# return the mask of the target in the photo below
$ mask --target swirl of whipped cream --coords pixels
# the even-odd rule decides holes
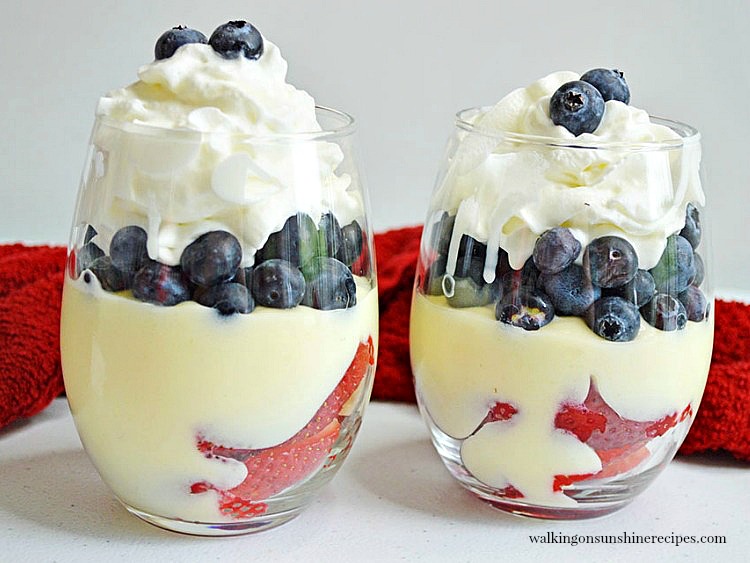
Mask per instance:
[[[696,138],[682,141],[680,136],[668,127],[652,122],[645,111],[613,100],[606,102],[604,116],[595,132],[575,136],[562,126],[554,125],[549,115],[549,98],[563,83],[581,78],[577,73],[557,71],[528,86],[511,92],[493,107],[474,116],[471,131],[459,133],[459,145],[435,196],[436,217],[444,210],[456,215],[454,234],[448,257],[448,273],[453,274],[461,234],[467,234],[493,248],[501,247],[508,252],[511,266],[518,270],[531,255],[538,236],[548,229],[558,226],[568,227],[584,247],[594,238],[612,234],[626,239],[635,247],[641,268],[647,269],[656,265],[664,249],[667,237],[684,227],[686,205],[691,202],[704,206],[704,196],[699,178],[700,146]],[[492,282],[498,255],[489,251],[484,273],[485,281]],[[655,145],[665,141],[674,141],[674,148]],[[504,133],[532,136],[525,140]]]
[[[363,207],[358,190],[350,190],[351,176],[334,172],[345,158],[339,146],[332,142],[282,138],[284,134],[321,132],[312,96],[286,82],[287,64],[276,45],[266,40],[264,54],[257,60],[222,58],[207,44],[191,44],[181,47],[172,57],[147,64],[138,70],[139,81],[125,88],[115,90],[100,99],[97,110],[99,120],[93,136],[95,155],[87,181],[106,199],[88,212],[105,242],[123,225],[140,225],[149,233],[149,256],[168,264],[177,264],[185,247],[207,230],[222,229],[231,232],[241,241],[244,252],[243,265],[251,265],[256,251],[292,215],[305,212],[317,221],[324,212],[332,211],[343,225],[361,216]]]

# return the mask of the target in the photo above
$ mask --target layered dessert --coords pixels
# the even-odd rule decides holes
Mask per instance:
[[[82,442],[103,478],[122,502],[139,513],[166,519],[210,523],[252,519],[269,512],[271,502],[288,512],[299,508],[292,496],[309,494],[309,480],[329,471],[347,455],[369,393],[376,354],[378,307],[362,191],[345,153],[347,119],[329,110],[344,125],[323,130],[312,96],[286,82],[287,64],[276,47],[247,22],[237,20],[218,27],[210,37],[183,26],[166,31],[156,43],[154,61],[140,68],[138,82],[103,96],[98,105],[89,166],[84,174],[64,287],[61,345],[66,392]]]
[[[509,94],[493,107],[461,112],[446,168],[438,182],[423,237],[411,318],[411,355],[418,400],[440,453],[456,477],[483,497],[522,505],[569,509],[596,502],[610,483],[623,484],[668,462],[687,432],[702,395],[708,371],[713,339],[710,291],[705,280],[701,216],[704,197],[699,175],[700,149],[697,132],[684,125],[654,119],[629,104],[630,91],[621,72],[597,68],[584,74],[557,72]]]

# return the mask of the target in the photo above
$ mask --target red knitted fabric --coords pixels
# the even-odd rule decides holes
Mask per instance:
[[[375,240],[379,294],[380,328],[378,354],[378,364],[373,391],[373,398],[383,400],[416,402],[412,381],[409,351],[409,320],[412,290],[422,228],[417,226],[375,235]]]
[[[709,450],[727,450],[737,458],[750,461],[750,306],[734,302],[717,301],[715,313],[715,334],[712,361],[704,396],[694,423],[680,451],[685,454]]]
[[[22,417],[32,416],[45,408],[64,389],[60,364],[59,339],[60,307],[64,266],[66,253],[64,248],[37,247],[26,247],[19,245],[0,245],[0,427]]]
[[[59,317],[65,250],[60,247],[31,247],[16,245],[0,245],[0,428],[19,418],[34,415],[48,405],[63,389],[59,357]],[[716,301],[716,334],[711,369],[703,400],[694,424],[680,452],[685,454],[709,450],[726,450],[738,458],[750,461],[750,306],[734,302]],[[378,366],[373,393],[373,399],[411,402],[415,401],[409,358],[408,330],[411,295],[422,227],[412,227],[375,235],[380,305],[380,340]]]

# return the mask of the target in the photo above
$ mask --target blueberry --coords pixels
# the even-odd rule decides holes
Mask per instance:
[[[239,283],[232,282],[217,285],[202,289],[195,294],[195,301],[204,306],[214,308],[222,315],[231,315],[236,313],[245,314],[251,313],[255,307],[255,302],[251,294],[245,286]]]
[[[204,34],[199,31],[182,26],[176,26],[162,34],[158,39],[155,45],[155,56],[156,60],[166,59],[170,57],[176,52],[178,48],[186,44],[195,43],[207,44],[207,39]]]
[[[133,279],[133,272],[128,273],[124,272],[115,266],[111,258],[107,256],[102,256],[94,261],[90,267],[91,272],[97,277],[103,289],[107,291],[114,292],[122,291],[131,287]]]
[[[665,249],[656,266],[650,270],[655,282],[656,289],[660,293],[665,293],[675,296],[686,289],[695,278],[696,271],[694,261],[694,255],[692,247],[686,239],[678,235],[668,237]]]
[[[455,215],[450,216],[447,212],[443,212],[440,219],[432,227],[429,237],[429,247],[433,249],[440,255],[447,256],[452,236],[455,223]]]
[[[584,268],[576,264],[572,264],[565,269],[559,272],[551,274],[542,274],[541,279],[542,284],[554,307],[555,313],[559,315],[568,315],[579,316],[586,312],[591,305],[600,297],[601,290],[592,284]]]
[[[356,262],[363,252],[364,236],[362,229],[356,220],[342,227],[342,243],[336,256],[337,259],[349,266]]]
[[[524,290],[529,290],[533,291],[542,287],[541,274],[535,265],[532,256],[523,264],[525,265],[519,270],[510,270],[503,275],[501,280],[503,292],[505,294],[517,293]]]
[[[487,246],[468,235],[462,235],[457,254],[457,259],[454,273],[454,277],[459,278],[471,278],[479,285],[484,284],[483,274],[486,258]]]
[[[147,244],[147,234],[145,230],[137,226],[127,226],[118,230],[113,237],[110,244],[110,255],[112,259],[112,263],[121,271],[134,273],[140,269],[148,259]]]
[[[699,211],[692,203],[688,203],[686,210],[685,224],[679,235],[685,238],[695,250],[700,243],[702,235],[702,230]]]
[[[287,309],[299,305],[303,298],[306,286],[305,280],[299,269],[284,259],[271,259],[263,262],[254,268],[252,279],[252,293],[256,301],[261,305],[268,307],[280,309]]]
[[[697,287],[703,283],[705,276],[705,266],[702,257],[696,252],[694,252],[693,259],[695,270],[695,274],[691,283],[693,285]]]
[[[635,250],[627,240],[614,236],[605,236],[593,240],[586,248],[583,261],[584,265],[590,272],[592,283],[602,288],[611,288],[625,285],[634,277],[638,269],[638,260]]]
[[[76,274],[79,275],[82,271],[87,269],[99,258],[105,256],[105,252],[95,243],[89,242],[82,246],[76,254]]]
[[[621,297],[631,302],[639,308],[648,303],[653,297],[656,290],[653,278],[649,272],[645,270],[639,269],[636,273],[632,280],[623,286],[603,290],[603,295],[608,296],[616,296]]]
[[[317,255],[321,256],[336,257],[343,247],[343,235],[342,230],[338,221],[332,213],[328,212],[322,216],[318,224],[318,230]]]
[[[252,291],[252,283],[253,279],[254,267],[240,267],[237,271],[232,279],[232,282],[239,283],[243,285],[250,291]]]
[[[581,244],[573,235],[569,229],[561,227],[556,227],[544,232],[537,240],[533,252],[533,257],[535,265],[542,273],[551,274],[560,272],[573,263],[580,253],[581,249]]]
[[[554,124],[563,126],[574,135],[578,136],[583,133],[593,133],[599,125],[603,116],[605,107],[603,98],[597,89],[587,82],[579,81],[573,81],[564,84],[553,94],[550,100],[550,116]]]
[[[647,305],[641,308],[641,313],[647,322],[658,329],[665,331],[671,331],[683,329],[687,322],[687,312],[684,305],[676,298],[670,295],[663,293],[658,293]]]
[[[438,256],[430,265],[425,273],[424,290],[427,294],[436,296],[444,294],[442,287],[442,283],[446,270],[446,264],[447,260],[445,256]]]
[[[163,306],[172,306],[190,299],[190,292],[188,284],[179,266],[170,266],[154,261],[149,261],[134,275],[132,290],[134,297],[142,301]]]
[[[604,101],[615,100],[628,104],[630,100],[630,93],[629,88],[622,72],[616,69],[610,69],[599,68],[588,71],[581,76],[580,80],[588,83],[595,87],[600,93]]]
[[[510,265],[508,253],[502,248],[498,248],[498,254],[497,263],[495,271],[496,277],[501,279],[508,273],[514,271]],[[532,263],[533,265],[533,258]]]
[[[284,259],[296,267],[307,263],[318,254],[318,231],[312,218],[305,214],[299,214],[288,218],[280,230],[271,234],[263,247],[256,254],[255,260],[256,264],[271,259]]]
[[[84,236],[84,244],[86,244],[90,242],[98,233],[96,229],[91,225],[87,225],[86,230]]]
[[[205,287],[228,281],[235,275],[242,258],[242,250],[239,241],[231,234],[225,231],[218,230],[208,232],[202,235],[185,248],[181,256],[180,263],[185,274],[192,283]]]
[[[453,295],[447,299],[449,305],[456,308],[475,307],[481,307],[493,302],[498,298],[500,289],[499,280],[492,284],[486,284],[478,285],[472,278],[454,279]]]
[[[306,285],[302,304],[322,310],[345,309],[356,305],[356,284],[352,274],[345,264],[334,258],[326,257],[318,257],[313,260],[306,274]]]
[[[554,316],[554,308],[548,296],[542,292],[525,289],[518,292],[504,295],[502,299],[497,303],[495,311],[496,319],[506,324],[522,328],[526,330],[537,330],[550,322]]]
[[[236,59],[241,55],[248,59],[256,60],[263,54],[264,48],[263,38],[258,30],[251,24],[245,21],[231,21],[218,27],[212,34],[208,42],[217,53],[223,57],[229,59]]]
[[[603,297],[595,302],[589,313],[590,317],[589,321],[592,330],[601,337],[614,342],[626,342],[631,341],[637,336],[640,326],[640,316],[638,310],[632,302],[619,297]]]
[[[697,322],[701,321],[706,317],[707,307],[707,301],[701,290],[697,287],[691,285],[683,292],[679,294],[678,298],[684,307],[685,309],[688,320]]]

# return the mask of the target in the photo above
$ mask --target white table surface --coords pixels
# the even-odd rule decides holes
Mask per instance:
[[[620,512],[596,520],[556,523],[524,519],[499,512],[480,502],[454,482],[433,450],[415,406],[375,402],[368,407],[361,433],[346,464],[313,504],[296,519],[280,527],[259,534],[228,538],[198,538],[163,531],[133,517],[113,499],[81,448],[66,401],[59,398],[41,414],[0,431],[0,562],[136,561],[140,563],[175,561],[451,561],[591,561],[714,560],[723,562],[747,561],[750,548],[750,466],[723,455],[678,457],[646,492]],[[725,545],[555,545],[531,544],[529,534],[553,533],[599,535],[630,533],[645,534],[726,535]]]

